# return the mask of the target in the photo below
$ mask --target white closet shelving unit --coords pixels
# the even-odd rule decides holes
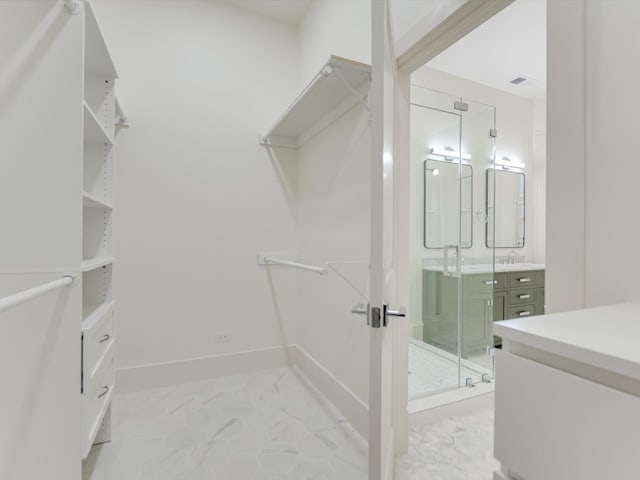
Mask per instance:
[[[303,145],[312,138],[359,103],[369,110],[366,101],[371,75],[371,69],[369,65],[332,55],[318,73],[269,130],[259,138],[262,145],[297,149]]]
[[[93,443],[108,440],[110,435],[109,415],[110,401],[114,385],[114,319],[116,303],[112,296],[113,251],[112,244],[113,200],[113,171],[116,115],[115,81],[117,73],[101,32],[91,4],[85,2],[84,110],[83,157],[82,161],[83,183],[81,195],[83,208],[82,229],[82,319],[81,323],[82,339],[82,458],[86,457]]]
[[[0,396],[0,479],[29,480],[40,478],[82,480],[81,464],[92,444],[109,438],[109,407],[114,384],[114,319],[116,304],[112,294],[113,257],[112,226],[114,211],[113,186],[114,145],[118,123],[126,121],[115,97],[116,72],[90,2],[78,0],[35,1],[5,0],[0,1],[0,40],[12,48],[0,49],[0,65],[4,65],[2,114],[0,118],[0,155],[6,175],[0,175],[0,217],[3,223],[0,238],[0,298],[69,276],[76,278],[72,284],[2,312],[0,322],[0,377],[3,387]]]

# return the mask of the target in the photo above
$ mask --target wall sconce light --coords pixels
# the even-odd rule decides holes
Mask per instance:
[[[451,161],[459,159],[466,160],[471,160],[471,155],[467,153],[463,153],[460,155],[458,151],[455,151],[452,147],[436,148],[432,147],[429,152],[433,155],[443,156],[446,161]]]
[[[495,166],[504,170],[517,169],[525,169],[525,164],[512,159],[506,156],[502,156],[500,159],[496,154]]]

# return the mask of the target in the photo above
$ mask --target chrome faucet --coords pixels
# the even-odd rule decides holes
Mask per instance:
[[[514,266],[517,262],[518,252],[513,250],[511,250],[508,255],[508,264],[514,264]],[[512,260],[513,258],[513,262]]]

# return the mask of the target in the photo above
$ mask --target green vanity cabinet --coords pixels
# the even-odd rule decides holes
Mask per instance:
[[[501,339],[492,335],[492,322],[505,319],[544,313],[544,270],[509,272],[463,273],[461,283],[457,277],[446,276],[440,271],[424,269],[423,274],[423,340],[454,354],[458,354],[458,308],[461,310],[460,336],[462,357],[466,357],[473,353],[484,352],[487,346],[501,345]]]
[[[493,320],[496,321],[544,314],[544,294],[545,270],[530,270],[526,271],[521,271],[505,273],[500,274],[509,276],[505,288],[494,291],[494,315]],[[502,342],[500,337],[494,336],[494,346],[501,345]]]
[[[462,355],[466,356],[473,352],[483,351],[492,341],[493,302],[494,303],[493,291],[494,281],[506,285],[507,277],[499,273],[494,280],[493,273],[462,274],[462,282],[458,282],[458,277],[446,276],[441,271],[423,270],[423,307],[424,341],[454,354],[458,354],[458,309],[461,309],[461,329],[460,334]],[[459,288],[461,293],[459,303]]]

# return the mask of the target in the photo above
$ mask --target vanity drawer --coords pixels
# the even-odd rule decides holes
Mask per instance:
[[[96,369],[101,360],[114,342],[114,317],[115,311],[112,305],[111,307],[104,311],[103,315],[94,324],[89,326],[82,334],[82,368],[83,382],[94,375]]]
[[[498,273],[494,274],[490,272],[489,273],[475,274],[467,274],[463,275],[463,287],[465,292],[486,291],[490,291],[491,288],[495,289],[506,288],[508,279],[507,274],[503,273]]]
[[[82,397],[82,458],[86,457],[98,431],[100,424],[108,406],[114,386],[114,359],[113,348],[109,348],[106,355],[98,365],[93,376],[85,383],[85,388]]]
[[[534,304],[529,304],[527,305],[522,305],[510,307],[508,313],[508,319],[522,318],[523,317],[532,316],[536,314],[534,308]]]
[[[538,271],[529,271],[513,272],[509,273],[509,287],[511,288],[526,287],[544,284],[544,273],[543,269]]]
[[[533,304],[535,301],[535,297],[536,289],[532,287],[530,288],[525,288],[509,290],[509,296],[508,303],[509,307],[514,306],[528,304]]]

